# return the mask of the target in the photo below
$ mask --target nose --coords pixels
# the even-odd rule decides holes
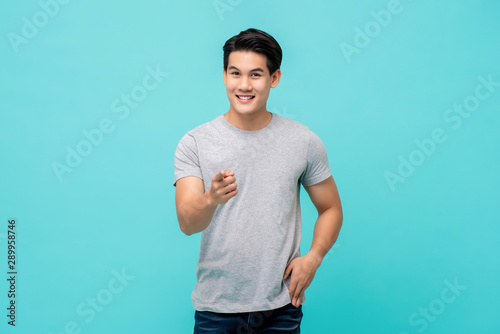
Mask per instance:
[[[239,83],[239,89],[242,91],[251,91],[252,87],[251,88],[251,83],[249,78],[243,75]]]

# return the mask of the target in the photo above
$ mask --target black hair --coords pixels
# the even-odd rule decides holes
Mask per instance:
[[[267,67],[271,75],[280,67],[282,59],[282,50],[279,44],[272,36],[261,30],[251,28],[243,31],[227,40],[223,47],[224,55],[224,70],[227,71],[229,56],[232,51],[249,51],[264,55],[267,60]]]

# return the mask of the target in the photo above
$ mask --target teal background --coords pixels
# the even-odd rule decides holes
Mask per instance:
[[[173,159],[176,145],[185,132],[226,112],[229,107],[222,79],[222,46],[228,38],[252,26],[273,34],[283,48],[282,81],[271,93],[267,109],[305,124],[323,140],[344,207],[344,223],[339,239],[323,262],[306,294],[302,333],[500,333],[500,252],[499,203],[500,85],[459,125],[444,118],[448,109],[474,95],[482,77],[500,81],[500,1],[459,1],[401,0],[389,23],[371,32],[370,42],[349,57],[342,52],[342,42],[355,46],[356,27],[362,30],[375,19],[370,12],[386,10],[391,1],[211,1],[70,1],[44,22],[40,1],[2,2],[0,6],[1,57],[0,140],[0,258],[3,263],[0,284],[1,333],[192,333],[195,318],[190,298],[194,285],[200,235],[186,236],[180,231],[176,218],[173,181]],[[15,329],[7,325],[7,219],[17,220],[17,313]],[[66,164],[67,145],[73,149],[85,138],[81,131],[94,129],[107,118],[113,128],[72,171],[57,177],[52,163]],[[415,141],[429,138],[436,127],[442,129],[446,138],[400,182],[390,186],[385,173],[397,174],[401,156],[406,160],[419,149]],[[126,117],[111,107],[115,100],[141,86],[148,67],[168,73]],[[308,251],[317,214],[306,192],[302,187],[303,253]],[[35,35],[15,47],[11,33],[23,37],[22,27],[35,16],[40,26]],[[108,293],[115,271],[131,276],[119,293]],[[99,296],[105,302],[90,321],[89,301]],[[446,282],[462,285],[452,302],[443,303],[443,290],[448,301],[453,295]]]

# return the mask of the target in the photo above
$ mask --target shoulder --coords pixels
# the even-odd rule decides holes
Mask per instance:
[[[183,139],[185,140],[186,138],[195,139],[208,135],[212,135],[217,130],[220,123],[220,122],[219,118],[221,117],[220,115],[202,124],[197,126],[186,132],[182,138]]]
[[[294,120],[281,116],[280,117],[281,123],[285,125],[284,128],[287,129],[288,137],[289,138],[293,137],[295,144],[302,144],[306,149],[308,156],[314,157],[312,156],[322,155],[326,154],[326,148],[325,143],[321,137],[307,125],[303,124],[298,121]]]
[[[296,120],[291,119],[277,114],[274,114],[278,116],[280,131],[284,131],[290,134],[295,138],[301,139],[307,142],[313,137],[317,136],[308,126]]]

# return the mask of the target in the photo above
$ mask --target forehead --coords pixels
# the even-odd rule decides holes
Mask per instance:
[[[267,72],[267,60],[265,56],[261,54],[250,51],[234,51],[230,53],[228,60],[228,66],[234,66],[241,70],[247,70],[249,71],[259,67]]]

